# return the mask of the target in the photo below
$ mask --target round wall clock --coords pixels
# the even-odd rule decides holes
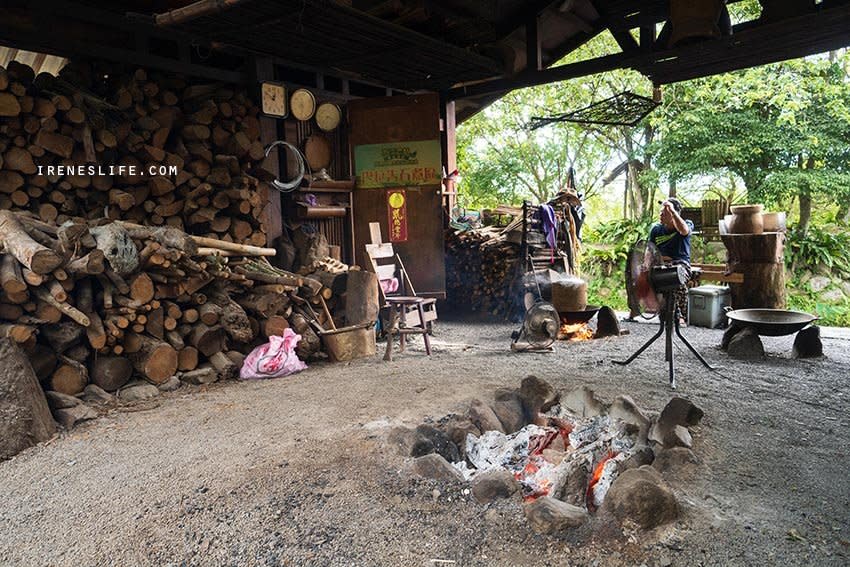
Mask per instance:
[[[316,111],[316,100],[314,95],[308,89],[298,89],[293,92],[290,101],[290,107],[291,113],[297,120],[306,121],[313,117]]]
[[[341,109],[336,104],[330,103],[324,103],[318,106],[315,117],[318,127],[324,131],[329,132],[337,128],[341,121]]]

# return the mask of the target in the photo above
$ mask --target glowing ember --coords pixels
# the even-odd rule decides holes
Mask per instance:
[[[594,337],[594,333],[587,323],[579,323],[575,324],[562,324],[559,330],[558,338],[559,340],[582,341],[590,340]]]
[[[596,488],[604,478],[610,475],[610,472],[606,466],[610,464],[616,467],[616,463],[612,461],[618,454],[612,450],[604,457],[600,461],[595,468],[588,485],[587,494],[587,501],[588,509],[592,510],[599,506],[604,498],[604,494],[598,496]],[[606,482],[605,491],[607,494],[607,489],[610,485],[610,482]]]

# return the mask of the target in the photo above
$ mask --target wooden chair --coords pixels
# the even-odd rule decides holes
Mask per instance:
[[[382,308],[382,322],[388,334],[387,360],[391,360],[393,335],[398,333],[401,351],[405,349],[406,334],[422,334],[427,354],[431,355],[429,335],[433,321],[437,320],[436,299],[418,297],[401,258],[395,252],[391,243],[381,243],[380,228],[378,223],[370,223],[372,244],[365,245],[371,271],[377,274],[379,281],[397,279],[399,286],[398,292],[385,293],[383,287],[379,284],[379,297]]]

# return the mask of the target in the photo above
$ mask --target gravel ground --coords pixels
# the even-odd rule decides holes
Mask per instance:
[[[678,347],[679,391],[705,409],[705,419],[694,431],[695,451],[704,461],[690,477],[671,480],[685,511],[680,521],[648,533],[625,533],[609,524],[586,527],[562,537],[541,536],[529,531],[517,500],[483,507],[470,498],[464,488],[411,477],[401,472],[406,460],[384,441],[390,425],[414,425],[464,409],[471,397],[489,397],[498,386],[518,386],[521,377],[533,372],[563,391],[586,383],[609,402],[618,394],[629,394],[645,409],[659,411],[670,398],[661,342],[625,369],[609,363],[634,351],[657,327],[646,324],[626,324],[630,336],[582,343],[559,343],[551,354],[511,354],[507,349],[511,326],[484,322],[440,321],[433,357],[425,357],[419,344],[390,364],[376,358],[342,365],[318,364],[302,374],[270,382],[217,384],[207,388],[185,387],[154,402],[114,411],[0,465],[0,565],[371,565],[426,566],[453,565],[848,565],[850,561],[850,476],[848,472],[850,335],[827,331],[825,359],[810,361],[787,360],[791,338],[764,339],[770,358],[760,363],[733,362],[716,348],[722,332],[688,327],[684,332],[721,373],[707,371]]]

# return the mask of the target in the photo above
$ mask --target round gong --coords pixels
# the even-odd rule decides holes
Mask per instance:
[[[313,134],[306,139],[305,143],[304,152],[306,159],[308,165],[312,171],[317,171],[324,168],[325,169],[329,167],[331,160],[331,145],[327,138],[317,134]]]

